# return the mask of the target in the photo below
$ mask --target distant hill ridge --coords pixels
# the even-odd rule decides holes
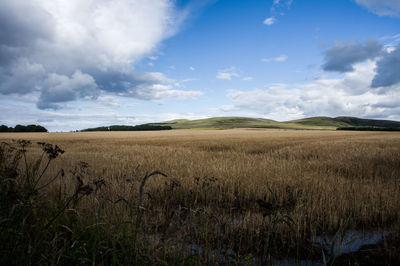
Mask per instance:
[[[162,122],[157,124],[168,125],[175,129],[192,128],[214,128],[218,129],[237,128],[271,128],[294,129],[334,129],[342,127],[365,127],[400,128],[400,122],[398,121],[385,120],[365,119],[354,117],[339,116],[334,118],[328,117],[313,117],[295,120],[280,122],[269,119],[259,118],[235,117],[217,117],[195,120],[180,119]]]
[[[295,120],[280,122],[269,119],[259,118],[237,117],[216,117],[196,120],[178,119],[157,123],[150,123],[141,125],[133,126],[120,125],[116,126],[109,126],[85,129],[80,131],[129,131],[183,129],[221,129],[244,128],[265,128],[288,129],[319,129],[334,130],[338,129],[353,130],[391,130],[400,131],[400,122],[387,120],[364,119],[353,117],[340,116],[335,118],[327,117],[313,117]]]

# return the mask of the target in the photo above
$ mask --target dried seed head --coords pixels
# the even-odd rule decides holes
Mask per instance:
[[[56,158],[60,155],[64,153],[64,149],[63,151],[58,145],[55,145],[43,142],[38,142],[39,145],[42,146],[42,150],[47,154],[49,159],[51,160]]]

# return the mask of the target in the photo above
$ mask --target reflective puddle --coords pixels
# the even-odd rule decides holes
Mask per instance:
[[[319,246],[328,252],[327,256],[338,256],[349,253],[358,251],[362,246],[380,243],[385,234],[381,231],[368,232],[352,231],[348,231],[343,239],[333,236],[320,236],[316,237],[315,242],[316,246]],[[233,250],[224,250],[226,249],[214,250],[204,255],[204,249],[198,245],[192,244],[188,246],[191,256],[206,256],[211,260],[221,261],[225,263],[229,263],[233,262],[248,265],[260,265],[261,258],[253,257],[251,258],[246,256],[239,258]],[[297,260],[294,258],[289,258],[277,260],[271,258],[270,261],[275,265],[323,265],[322,260],[318,261],[312,260]],[[333,255],[328,253],[333,249]]]

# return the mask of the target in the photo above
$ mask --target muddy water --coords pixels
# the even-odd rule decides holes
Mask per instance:
[[[319,246],[328,252],[327,257],[331,256],[335,256],[335,257],[349,253],[358,251],[362,246],[379,243],[383,238],[385,234],[381,231],[366,232],[354,231],[348,231],[343,239],[336,238],[333,236],[317,236],[314,242],[318,246]],[[262,259],[256,257],[250,258],[238,258],[233,250],[216,250],[207,253],[210,260],[222,261],[226,263],[230,263],[234,262],[239,263],[243,263],[247,265],[261,265]],[[281,260],[277,260],[269,257],[269,261],[276,265],[323,265],[322,258],[318,261],[306,260],[297,260],[294,258],[289,258]],[[188,247],[192,256],[204,256],[204,249],[198,245],[191,244]],[[329,254],[329,253],[333,246],[333,254]]]
[[[318,236],[315,242],[326,248],[329,251],[335,241],[333,249],[333,255],[337,256],[348,253],[358,251],[361,247],[365,245],[376,244],[382,240],[384,235],[383,231],[366,232],[352,231],[348,231],[343,240],[339,239],[335,240],[333,236],[329,237],[323,236]]]

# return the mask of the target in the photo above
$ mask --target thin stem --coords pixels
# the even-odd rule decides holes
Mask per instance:
[[[46,165],[41,174],[36,181],[33,187],[34,190],[35,188],[43,176],[49,166],[52,159],[49,159]],[[58,177],[58,174],[57,175]]]
[[[75,192],[70,198],[60,211],[46,224],[45,229],[48,229],[49,226],[62,214],[69,205],[74,198],[75,200],[75,198],[78,194],[78,192]],[[83,195],[76,201],[78,201],[85,195]]]
[[[29,168],[26,156],[26,152],[25,147],[26,146],[22,145],[22,151],[24,159],[25,164],[26,180],[29,185],[30,185],[29,172]]]
[[[40,190],[44,188],[50,184],[56,179],[57,179],[57,178],[63,170],[61,169],[54,178],[52,178],[49,182],[44,185],[40,186],[42,187],[37,188],[37,190]]]

